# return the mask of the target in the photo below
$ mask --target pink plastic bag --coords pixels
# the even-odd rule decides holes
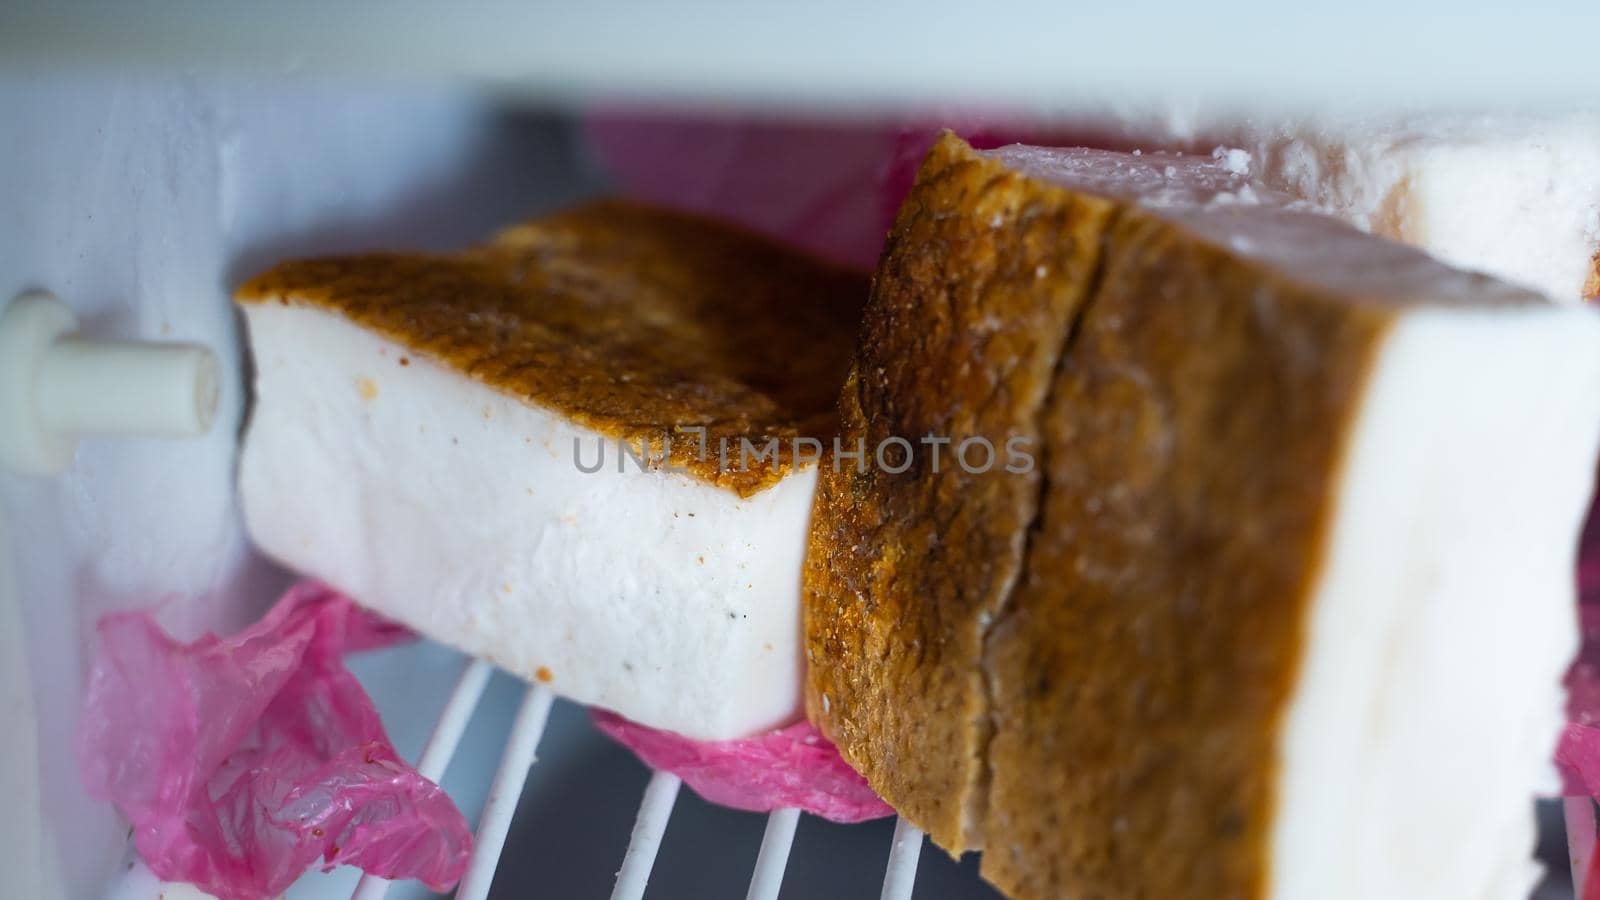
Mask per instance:
[[[944,127],[953,128],[976,147],[985,148],[1020,141],[1051,143],[1104,142],[1101,137],[1054,135],[1007,117],[966,112],[877,122],[763,119],[713,115],[687,116],[613,109],[592,112],[584,122],[588,148],[624,194],[678,208],[719,216],[835,261],[864,268],[874,266],[897,209],[911,187],[921,160]]]
[[[1600,503],[1596,503],[1580,547],[1578,574],[1579,598],[1579,617],[1582,639],[1578,657],[1567,676],[1569,724],[1564,731],[1557,751],[1556,760],[1564,778],[1566,796],[1600,796]]]
[[[292,588],[260,622],[230,639],[207,635],[188,645],[172,640],[146,612],[115,613],[100,620],[100,653],[92,670],[79,738],[79,766],[91,796],[114,803],[132,824],[137,848],[153,872],[165,880],[189,882],[225,900],[275,897],[311,866],[352,865],[387,878],[415,878],[443,891],[463,873],[471,841],[465,821],[446,794],[397,756],[366,693],[341,662],[342,653],[387,644],[407,633],[358,609],[347,597],[310,581]]]
[[[678,775],[689,787],[706,800],[736,809],[760,812],[791,807],[843,824],[890,816],[894,811],[868,787],[865,779],[846,764],[833,745],[805,721],[747,739],[709,742],[692,740],[673,733],[651,729],[605,711],[592,710],[593,721],[601,731],[631,749],[648,766]]]

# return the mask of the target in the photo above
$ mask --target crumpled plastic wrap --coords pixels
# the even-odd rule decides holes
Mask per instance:
[[[342,653],[390,644],[408,633],[359,609],[346,596],[307,581],[291,588],[259,623],[228,639],[208,635],[186,645],[166,635],[148,612],[117,613],[98,624],[100,644],[84,706],[78,750],[81,773],[91,796],[113,803],[131,821],[136,846],[149,868],[164,880],[190,882],[223,900],[255,900],[278,895],[311,866],[349,864],[387,878],[415,878],[440,891],[459,880],[468,859],[471,837],[462,815],[443,791],[398,757],[368,696],[341,661]]]
[[[802,721],[752,738],[726,741],[697,741],[672,733],[649,728],[597,708],[591,715],[600,731],[632,750],[647,766],[674,774],[704,799],[736,809],[759,812],[793,807],[835,822],[854,823],[893,815],[893,811],[842,758],[837,751],[809,722]]]

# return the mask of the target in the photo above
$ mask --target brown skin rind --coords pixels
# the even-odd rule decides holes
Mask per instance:
[[[935,147],[923,165],[916,189],[902,206],[876,275],[856,365],[842,395],[841,418],[849,443],[862,438],[869,452],[894,435],[917,444],[912,467],[896,475],[871,462],[859,473],[848,459],[822,468],[806,565],[807,713],[884,797],[947,849],[977,847],[982,835],[963,825],[969,809],[981,815],[986,776],[982,763],[988,732],[986,685],[977,666],[986,619],[997,614],[1019,571],[1024,535],[1038,495],[1038,475],[1005,472],[1007,438],[1023,438],[1036,451],[1040,413],[1066,325],[1082,302],[1111,204],[1032,182],[970,152],[952,136]],[[969,474],[956,462],[954,445],[942,447],[940,469],[933,473],[931,448],[917,443],[928,434],[955,439],[986,436],[995,448],[997,464],[987,473]]]
[[[808,258],[754,234],[704,218],[621,201],[601,201],[509,229],[485,247],[454,255],[376,254],[284,263],[241,286],[237,303],[292,302],[330,310],[499,391],[555,411],[608,436],[649,445],[657,462],[670,438],[673,467],[747,496],[774,483],[796,466],[791,438],[812,437],[827,443],[835,429],[838,388],[845,377],[867,288],[866,275]],[[777,463],[738,463],[741,437],[761,448],[770,437],[779,439]],[[701,461],[697,434],[681,429],[705,426],[709,451]],[[719,439],[729,440],[728,466],[718,460]]]
[[[991,631],[985,662],[996,684],[989,821],[993,835],[983,860],[984,875],[1014,897],[1254,898],[1266,895],[1278,738],[1302,654],[1302,642],[1344,447],[1376,349],[1393,320],[1393,308],[1359,304],[1304,288],[1141,210],[1129,209],[1110,232],[1104,274],[1054,383],[1046,411],[1045,497],[1010,614]]]

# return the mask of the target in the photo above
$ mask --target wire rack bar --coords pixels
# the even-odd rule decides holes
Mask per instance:
[[[1596,822],[1594,801],[1589,797],[1563,797],[1563,806],[1574,890],[1574,897],[1584,897],[1584,887],[1596,841]]]
[[[646,787],[622,866],[618,873],[611,900],[641,900],[681,783],[678,777],[664,771],[655,771]]]
[[[544,684],[534,683],[527,688],[521,705],[515,717],[499,767],[495,775],[481,815],[468,868],[456,895],[456,900],[486,900],[503,846],[529,770],[534,761],[536,748],[544,729],[553,699],[552,693]]]
[[[902,817],[897,820],[889,854],[887,867],[881,895],[882,900],[907,900],[911,897],[923,840],[923,833]]]
[[[762,842],[756,861],[746,900],[776,900],[782,881],[799,818],[799,809],[785,808],[773,811],[769,814]]]

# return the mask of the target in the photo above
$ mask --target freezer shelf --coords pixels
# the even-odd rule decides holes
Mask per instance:
[[[743,897],[880,896],[900,900],[913,895],[964,900],[999,896],[976,876],[975,856],[959,865],[941,853],[922,854],[923,835],[908,823],[886,820],[854,826],[837,825],[784,809],[765,816],[717,808],[680,789],[675,776],[648,772],[630,753],[593,730],[583,708],[428,641],[354,657],[350,665],[374,697],[397,746],[425,775],[439,779],[477,828],[474,858],[456,896],[461,900],[528,895],[572,897]],[[413,882],[388,883],[342,869],[305,876],[287,895],[288,900],[330,900],[348,898],[407,900],[435,896]]]

